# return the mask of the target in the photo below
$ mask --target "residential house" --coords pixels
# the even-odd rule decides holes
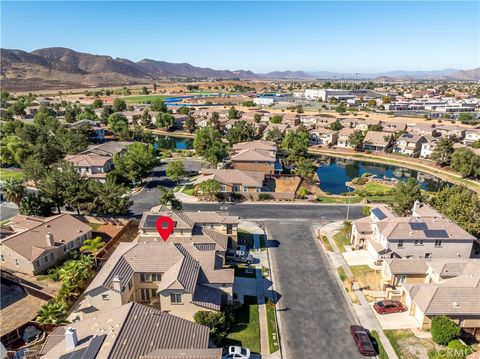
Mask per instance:
[[[222,193],[252,193],[261,192],[264,186],[265,176],[264,172],[254,171],[250,171],[235,169],[203,169],[201,175],[195,182],[196,185],[208,180],[214,180],[220,183]]]
[[[276,158],[277,148],[274,142],[259,140],[258,141],[244,142],[233,145],[232,153],[229,157],[234,169],[245,171],[255,171],[262,172],[266,174],[274,174],[277,169],[280,170],[279,163]]]
[[[421,151],[423,143],[428,142],[424,135],[420,135],[409,133],[404,133],[397,139],[395,144],[393,147],[393,152],[414,157],[418,157]]]
[[[234,276],[234,270],[230,268],[223,268],[223,260],[210,245],[192,242],[175,243],[169,239],[168,242],[155,242],[121,243],[107,261],[85,291],[83,299],[72,317],[83,319],[98,311],[103,311],[119,307],[130,302],[146,304],[185,319],[192,320],[195,313],[201,310],[214,311],[220,311],[228,303],[232,301]]]
[[[138,359],[222,359],[222,348],[210,348],[209,331],[208,327],[175,316],[161,310],[137,303],[128,303],[96,314],[85,319],[55,328],[48,336],[39,353],[42,358],[55,359],[75,358]]]
[[[437,138],[435,138],[421,144],[420,157],[422,158],[426,158],[426,159],[430,158],[434,150],[438,144],[439,139]]]
[[[480,141],[480,129],[476,128],[477,129],[467,129],[465,132],[465,137],[463,141],[464,144],[467,145],[471,145],[476,142],[479,141]]]
[[[113,167],[113,158],[110,156],[99,155],[93,154],[79,154],[75,155],[69,155],[65,156],[64,160],[69,163],[72,164],[76,171],[82,175],[90,179],[94,179],[102,182],[106,182],[106,175]]]
[[[225,212],[203,211],[168,211],[162,206],[152,207],[150,212],[145,212],[142,217],[139,224],[139,242],[156,242],[161,241],[155,224],[159,217],[164,216],[170,217],[174,221],[175,226],[169,238],[170,242],[183,244],[186,243],[193,243],[211,247],[219,253],[223,254],[229,249],[235,249],[237,245],[239,217],[235,216],[231,216]]]
[[[345,148],[354,148],[348,142],[349,137],[355,130],[356,129],[348,128],[342,128],[338,133],[336,147]]]
[[[367,151],[380,152],[389,152],[393,143],[393,139],[392,134],[388,132],[372,131],[368,131],[364,139],[363,144],[363,149]]]
[[[310,143],[313,144],[322,145],[326,145],[330,146],[335,144],[337,142],[338,132],[327,128],[322,128],[320,127],[309,131],[309,135]]]
[[[463,331],[467,332],[474,336],[480,336],[480,263],[477,259],[463,262],[444,262],[428,263],[427,282],[406,284],[402,286],[402,300],[409,309],[409,314],[417,320],[420,329],[427,330],[431,328],[431,321],[436,316],[444,315],[448,317],[461,327]]]
[[[14,233],[0,240],[0,248],[2,268],[31,275],[35,275],[45,271],[63,261],[66,257],[69,250],[80,248],[85,240],[92,237],[92,228],[69,214],[62,214],[46,218],[18,216],[13,219],[11,227],[7,228]]]
[[[340,124],[345,128],[351,128],[364,131],[368,130],[368,126],[369,124],[366,120],[362,119],[352,118],[344,118],[339,120]]]
[[[448,126],[444,125],[446,126],[437,126],[436,129],[437,133],[442,137],[451,139],[452,140],[460,140],[464,138],[466,129],[461,127],[452,125],[453,126]]]
[[[112,156],[118,153],[124,152],[129,144],[131,144],[130,142],[114,141],[109,141],[101,144],[89,145],[85,151],[80,152],[80,154],[93,154],[105,156]]]
[[[416,123],[412,125],[407,125],[407,132],[415,134],[419,136],[427,136],[436,137],[439,135],[436,128],[432,125],[420,123]]]
[[[369,217],[356,220],[352,224],[351,244],[356,249],[366,249],[375,261],[381,261],[387,258],[411,258],[415,259],[446,258],[470,258],[477,239],[456,224],[427,205],[416,202],[412,210],[412,216],[404,217],[397,217],[384,207],[374,208]]]
[[[380,121],[379,125],[380,124],[381,125],[383,129],[382,131],[387,132],[396,133],[394,132],[402,131],[406,129],[406,125],[401,123],[394,122],[388,121]]]
[[[129,124],[134,124],[138,122],[142,117],[143,113],[143,111],[139,110],[134,110],[132,111],[125,111],[121,112],[127,119]]]

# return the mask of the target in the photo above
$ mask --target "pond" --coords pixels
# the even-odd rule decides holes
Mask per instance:
[[[419,171],[391,165],[367,162],[345,159],[323,156],[318,156],[317,159],[320,165],[317,171],[320,183],[320,188],[325,192],[332,194],[341,194],[349,191],[345,183],[366,173],[374,175],[380,178],[390,179],[405,180],[411,177],[415,178],[420,184],[422,188],[428,191],[437,191],[449,183],[434,176]]]
[[[154,144],[154,148],[158,150],[158,149],[179,150],[186,150],[193,149],[193,139],[187,138],[176,137],[166,136],[156,136],[156,141]]]

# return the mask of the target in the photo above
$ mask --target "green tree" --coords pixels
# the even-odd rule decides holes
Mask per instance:
[[[126,194],[127,190],[124,186],[118,185],[111,181],[107,180],[106,183],[101,183],[97,181],[89,181],[90,191],[95,194],[94,199],[86,204],[86,208],[89,212],[104,215],[119,215],[126,214],[131,204],[130,198]]]
[[[15,203],[17,205],[19,205],[21,201],[26,194],[27,193],[26,188],[23,183],[23,180],[15,178],[7,178],[1,186],[0,186],[3,194],[7,200],[7,201]]]
[[[316,167],[313,161],[309,159],[302,157],[296,161],[295,168],[295,174],[302,178],[307,183],[311,184],[315,183],[316,171]]]
[[[42,196],[48,201],[52,202],[56,206],[58,213],[61,213],[61,207],[65,204],[64,193],[65,185],[62,174],[60,170],[56,168],[52,168],[47,171],[42,179],[38,182],[38,188]]]
[[[369,108],[370,107],[376,107],[376,100],[374,99],[370,99],[367,104]]]
[[[145,109],[141,116],[140,125],[148,129],[154,128],[154,127],[151,116],[148,109]]]
[[[115,111],[111,105],[105,105],[102,110],[100,117],[101,122],[104,124],[108,123],[108,120],[111,115],[116,112]]]
[[[274,142],[278,147],[282,142],[284,137],[284,134],[276,127],[271,130],[268,131],[266,135],[266,140]]]
[[[149,92],[146,86],[145,86],[143,87],[142,88],[142,94],[146,95],[150,93]]]
[[[189,133],[195,133],[197,126],[195,120],[192,116],[189,115],[187,119],[185,121],[184,125],[185,127]]]
[[[227,133],[226,137],[231,145],[242,142],[253,141],[256,136],[256,132],[255,127],[251,124],[250,124],[245,121],[241,120],[237,121]]]
[[[184,178],[186,176],[186,172],[184,164],[182,161],[172,161],[170,162],[169,162],[166,168],[166,174],[168,178],[177,183],[177,187],[180,179]]]
[[[452,142],[447,138],[441,138],[438,142],[436,147],[434,149],[431,154],[431,159],[441,166],[445,166],[450,164],[451,158],[451,154],[452,154],[454,150]]]
[[[309,141],[309,136],[307,131],[304,127],[300,127],[294,131],[287,132],[282,142],[282,147],[288,154],[287,160],[294,162],[299,158],[306,157],[308,149]]]
[[[103,101],[99,98],[97,98],[93,101],[92,106],[92,107],[96,109],[98,108],[102,108],[103,106]]]
[[[221,191],[221,184],[217,181],[213,179],[209,179],[200,183],[198,186],[198,188],[206,198],[213,200],[217,194]]]
[[[341,123],[339,122],[341,121],[336,120],[335,122],[331,123],[329,127],[331,128],[329,129],[336,131],[340,131],[343,127]]]
[[[193,146],[198,156],[203,156],[206,160],[215,165],[222,161],[226,157],[227,153],[225,145],[222,141],[221,133],[215,128],[208,127],[197,130],[194,141]]]
[[[472,113],[460,113],[457,118],[458,121],[463,124],[475,124],[479,122]]]
[[[76,117],[76,121],[84,120],[90,120],[94,121],[98,120],[98,118],[95,113],[93,109],[90,107],[84,107],[82,111]]]
[[[354,132],[350,134],[348,138],[347,143],[354,148],[355,151],[359,151],[362,147],[363,145],[363,141],[365,137],[365,134],[360,130],[355,130]]]
[[[335,111],[338,113],[345,113],[347,110],[346,105],[342,102],[340,103],[335,107]]]
[[[3,138],[0,144],[0,164],[4,166],[20,165],[32,154],[33,150],[33,146],[23,140],[19,136],[11,134]]]
[[[19,213],[23,215],[30,216],[41,216],[45,217],[50,215],[52,212],[52,203],[45,200],[38,194],[31,193],[22,199],[19,205]]]
[[[362,214],[365,216],[370,216],[371,212],[371,208],[368,206],[363,206],[362,209]]]
[[[175,123],[175,119],[173,115],[169,113],[165,113],[161,112],[157,115],[156,120],[156,126],[159,128],[163,128],[167,130],[169,130],[173,128]]]
[[[278,115],[274,115],[270,118],[270,122],[275,124],[279,124],[281,123],[283,119],[282,116],[281,116],[277,114]]]
[[[259,123],[261,120],[261,115],[259,113],[255,113],[253,118],[255,123]]]
[[[106,245],[105,241],[99,236],[96,237],[91,239],[86,239],[80,249],[80,252],[84,253],[88,253],[93,257],[95,262],[95,266],[97,266],[97,257],[98,255]]]
[[[435,343],[442,345],[447,345],[451,341],[461,336],[461,328],[445,315],[433,317],[431,325],[431,329],[432,339]]]
[[[394,210],[400,215],[403,216],[411,214],[411,210],[413,206],[415,201],[420,200],[422,197],[420,186],[414,178],[408,178],[407,181],[400,182],[394,189],[393,194],[393,201],[392,205]]]
[[[477,194],[464,186],[451,186],[441,189],[431,200],[431,205],[461,227],[471,234],[477,237],[480,237],[480,200]]]
[[[173,210],[176,211],[182,210],[182,202],[176,198],[174,193],[171,191],[169,191],[163,187],[159,186],[158,188],[160,193],[160,197],[159,201],[161,205],[167,206]]]
[[[89,180],[80,176],[80,174],[69,164],[65,164],[62,168],[61,176],[64,184],[63,193],[64,203],[67,208],[75,209],[79,215],[80,211],[85,208],[86,204],[92,200],[93,200],[94,194],[90,190],[88,182]]]
[[[208,122],[209,127],[211,127],[219,131],[221,131],[222,127],[221,129],[220,117],[218,113],[217,112],[213,112]]]
[[[189,107],[185,106],[183,106],[178,109],[178,113],[186,115],[190,115],[190,111]]]
[[[368,125],[368,130],[370,131],[374,131],[379,132],[383,131],[383,126],[379,124],[370,124],[372,125]]]
[[[231,106],[229,110],[227,115],[228,119],[238,119],[239,117],[239,111],[233,106]]]
[[[388,104],[392,102],[392,98],[389,96],[383,96],[382,99],[382,104]]]
[[[455,171],[460,173],[464,177],[480,177],[480,156],[476,155],[474,152],[467,148],[461,148],[456,150],[452,153],[451,158],[450,167]]]
[[[230,327],[232,320],[227,317],[224,312],[199,311],[194,314],[194,320],[196,323],[204,325],[210,328],[210,335],[215,345],[220,345],[226,336]]]
[[[151,111],[162,112],[166,113],[168,110],[168,109],[161,97],[156,97],[151,101],[150,108]]]
[[[128,119],[122,114],[117,112],[109,116],[108,121],[108,125],[115,135],[119,135],[124,134],[128,131]]]
[[[116,112],[122,112],[126,110],[127,106],[125,100],[121,98],[115,98],[113,102],[113,110]]]
[[[25,115],[25,111],[26,105],[24,101],[20,99],[16,101],[9,107],[9,111],[14,115],[23,117]]]
[[[147,176],[150,170],[156,165],[157,161],[154,149],[152,145],[137,142],[127,146],[126,152],[114,154],[113,161],[116,169],[121,172],[130,180],[135,183],[140,181]]]

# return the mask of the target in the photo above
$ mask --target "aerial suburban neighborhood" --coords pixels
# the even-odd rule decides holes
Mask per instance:
[[[383,359],[480,359],[480,29],[478,2],[299,2],[81,2],[1,2],[0,197],[0,358],[167,359],[349,359],[367,356]],[[278,32],[265,33],[265,21],[278,20]],[[235,31],[231,25],[234,18],[244,24]],[[357,27],[360,13],[368,23]],[[372,24],[382,20],[382,33]],[[448,52],[441,48],[445,41],[452,45]],[[456,37],[442,24],[455,27]],[[410,19],[400,26],[408,8]],[[252,41],[263,33],[267,41]]]

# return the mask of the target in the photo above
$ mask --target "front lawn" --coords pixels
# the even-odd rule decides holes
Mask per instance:
[[[376,349],[378,355],[377,356],[378,359],[389,359],[389,358],[381,342],[378,334],[376,331],[372,330],[370,333],[373,338],[375,339],[376,343],[377,344],[375,349]]]
[[[340,251],[341,252],[345,252],[345,246],[351,245],[350,244],[350,240],[346,233],[344,231],[340,231],[333,236],[333,238],[338,247]]]
[[[0,181],[4,181],[4,180],[12,178],[19,179],[23,179],[24,177],[23,173],[20,171],[16,171],[8,169],[5,169],[1,168],[0,171]]]
[[[279,350],[279,341],[278,334],[276,329],[275,312],[275,306],[272,302],[266,301],[266,311],[268,331],[269,341],[269,353],[273,353]]]
[[[260,335],[259,318],[257,298],[253,296],[245,296],[245,304],[240,307],[235,313],[235,322],[232,326],[226,338],[224,339],[223,346],[238,345],[249,349],[253,352],[260,353]]]
[[[194,196],[195,192],[195,187],[192,185],[186,185],[183,190],[182,192],[188,195],[193,196]]]

